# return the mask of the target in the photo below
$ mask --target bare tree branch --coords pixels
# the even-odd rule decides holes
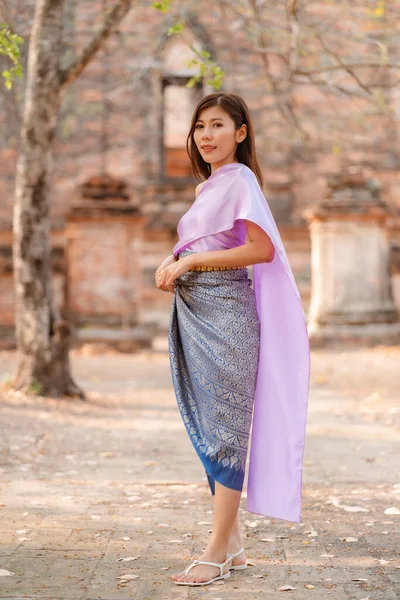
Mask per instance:
[[[289,66],[289,61],[287,57],[281,53],[275,50],[258,46],[254,46],[254,51],[255,51],[260,54],[267,54],[273,56],[275,56],[284,62],[286,66]]]
[[[268,55],[264,52],[261,56],[262,61],[266,78],[270,85],[275,101],[277,108],[285,122],[291,123],[297,131],[299,131],[303,139],[307,140],[311,136],[302,127],[295,113],[291,102],[287,93],[280,90],[270,70],[270,64]],[[256,0],[250,0],[250,2],[256,22],[259,23],[260,19],[259,8]],[[261,30],[258,34],[258,43],[261,48],[266,48],[265,31]]]
[[[329,47],[327,43],[320,34],[316,25],[312,21],[311,25],[313,29],[315,34],[326,52],[334,58],[339,64],[358,84],[366,93],[371,94],[371,93],[358,76],[354,72],[350,67],[343,62],[341,57],[333,50]]]
[[[321,86],[327,86],[327,85],[333,89],[336,88],[341,91],[345,91],[345,93],[356,95],[365,99],[367,99],[365,94],[361,94],[357,88],[345,88],[322,79],[312,79],[311,77],[309,81],[293,79],[293,83],[300,85],[308,85],[316,87]],[[383,88],[387,89],[396,88],[400,85],[400,78],[392,83],[385,83],[369,84],[365,86],[370,90],[373,89],[378,89]]]
[[[289,65],[291,74],[295,72],[297,67],[298,61],[298,43],[300,28],[298,19],[297,4],[297,0],[289,0],[288,2],[287,9],[289,18],[289,22],[291,27],[291,36],[289,50]]]
[[[344,63],[341,65],[332,65],[324,67],[314,69],[310,70],[297,69],[296,74],[307,76],[311,76],[315,74],[339,70],[348,69],[361,68],[387,68],[391,69],[400,70],[400,64],[382,63],[361,63]]]
[[[82,51],[80,56],[75,59],[73,63],[61,71],[61,75],[60,79],[62,88],[68,86],[76,79],[95,55],[104,42],[114,31],[132,7],[134,0],[118,0],[105,19],[104,23],[100,30],[93,37]]]
[[[8,2],[7,0],[0,0],[0,19],[6,22],[8,26],[8,27],[12,33],[15,33],[15,28],[13,24],[13,19],[12,19],[9,7]]]
[[[253,17],[246,14],[238,9],[235,4],[229,0],[220,0],[218,4],[222,5],[226,8],[230,10],[236,17],[244,23],[250,28],[254,28],[254,21]],[[268,25],[275,29],[284,31],[289,32],[289,28],[287,26],[283,26],[281,22],[277,22],[267,17],[263,16],[263,23]]]

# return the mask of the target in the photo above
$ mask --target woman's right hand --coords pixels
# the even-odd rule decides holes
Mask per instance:
[[[177,258],[172,254],[167,257],[161,264],[158,268],[155,273],[155,279],[157,288],[165,291],[169,291],[174,293],[175,289],[175,284],[173,283],[169,286],[165,286],[163,283],[164,278],[163,275],[163,269],[172,263],[176,262]]]

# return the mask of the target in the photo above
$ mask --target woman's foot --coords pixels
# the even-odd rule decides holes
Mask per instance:
[[[198,583],[208,581],[220,575],[220,569],[210,565],[197,565],[192,568],[186,576],[185,574],[185,570],[170,577],[175,581],[185,581],[196,582]],[[206,550],[198,560],[217,563],[222,563],[227,559],[226,554],[210,550]],[[223,569],[222,574],[225,574],[229,572],[229,566],[227,563]]]
[[[244,551],[239,554],[239,555],[232,559],[231,565],[234,566],[246,565],[247,561],[245,551]],[[227,551],[227,554],[233,554],[239,551],[242,547],[242,546],[239,540],[239,544],[238,542],[233,543],[229,543]]]

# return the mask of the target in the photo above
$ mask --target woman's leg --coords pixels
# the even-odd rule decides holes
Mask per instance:
[[[231,554],[235,553],[241,549],[242,547],[240,536],[240,530],[238,516],[237,512],[234,522],[228,544],[227,552]],[[213,500],[215,500],[215,482],[214,478],[205,471],[208,481]],[[232,563],[234,566],[239,565],[246,564],[246,557],[244,552],[238,556],[234,558]]]
[[[231,554],[238,552],[242,548],[242,544],[240,534],[239,518],[237,513],[232,529],[230,538],[228,544],[227,552]],[[241,554],[233,559],[232,564],[234,566],[246,564],[246,556],[244,551]]]
[[[240,503],[241,491],[234,490],[215,482],[215,490],[214,515],[211,538],[203,554],[199,558],[199,560],[221,563],[225,561],[228,550],[229,543]],[[199,565],[192,568],[186,576],[182,572],[172,578],[179,581],[188,581],[199,582],[206,581],[219,575],[219,570],[215,567],[207,565]],[[227,573],[230,567],[226,566],[222,573]]]

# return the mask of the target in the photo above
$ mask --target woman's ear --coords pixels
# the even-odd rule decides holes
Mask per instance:
[[[247,134],[247,128],[246,124],[242,124],[242,125],[238,131],[237,132],[236,137],[236,141],[239,143],[243,141],[246,138]]]

